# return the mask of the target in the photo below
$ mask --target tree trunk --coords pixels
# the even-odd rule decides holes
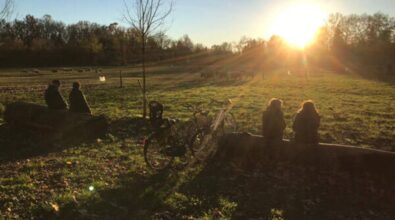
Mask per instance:
[[[282,143],[266,146],[265,142],[262,136],[251,135],[247,133],[233,133],[224,135],[218,142],[218,149],[216,155],[216,161],[222,161],[224,162],[231,161],[247,167],[260,161],[270,160],[271,161],[287,161],[294,164],[309,167],[315,167],[323,170],[340,171],[347,172],[353,175],[362,175],[366,174],[379,176],[385,179],[390,180],[395,183],[395,173],[393,169],[395,166],[395,153],[378,150],[342,145],[321,143],[317,146],[305,146],[296,144],[286,140]]]
[[[146,118],[147,112],[147,106],[146,89],[146,73],[145,60],[145,56],[146,48],[145,35],[143,35],[142,40],[142,66],[143,82],[143,86],[142,90],[143,96],[143,118]]]

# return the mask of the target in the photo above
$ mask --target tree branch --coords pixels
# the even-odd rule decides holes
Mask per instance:
[[[14,1],[12,0],[4,0],[4,3],[2,8],[0,8],[0,20],[8,18],[12,13],[14,6]]]
[[[150,35],[154,32],[160,27],[164,25],[165,20],[171,13],[173,9],[173,1],[169,2],[169,7],[164,11],[160,10],[164,7],[164,0],[132,0],[132,4],[127,4],[127,0],[123,0],[124,4],[125,11],[123,15],[123,19],[131,26],[139,32],[142,36],[146,37]],[[131,11],[134,10],[134,13]]]

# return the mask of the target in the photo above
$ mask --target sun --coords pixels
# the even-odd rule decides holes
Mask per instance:
[[[272,25],[272,34],[278,35],[285,39],[288,43],[299,48],[304,48],[314,40],[315,35],[318,30],[324,23],[326,16],[322,9],[319,6],[311,4],[298,4],[290,6],[284,10],[281,10],[279,14],[276,16],[274,21]]]

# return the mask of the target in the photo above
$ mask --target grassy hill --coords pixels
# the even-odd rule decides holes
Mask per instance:
[[[340,173],[332,176],[312,170],[301,170],[288,164],[261,164],[259,168],[241,172],[214,165],[198,165],[184,169],[177,167],[172,171],[159,174],[153,173],[144,165],[141,142],[143,134],[137,135],[129,119],[141,115],[141,92],[138,85],[139,67],[124,67],[102,68],[102,73],[91,72],[80,72],[78,67],[68,72],[42,68],[39,72],[24,71],[16,69],[0,71],[0,110],[9,102],[20,101],[43,103],[43,91],[50,80],[57,78],[63,82],[62,92],[66,98],[72,81],[80,81],[94,114],[105,114],[112,120],[111,133],[104,139],[90,143],[48,147],[39,145],[22,134],[10,133],[5,129],[0,129],[0,216],[19,219],[40,218],[83,219],[146,219],[154,216],[162,218],[231,218],[242,219],[261,216],[271,219],[344,219],[356,218],[383,219],[395,216],[388,199],[390,192],[380,190],[380,184],[370,184],[368,177],[355,180],[360,187],[356,189],[347,174]],[[322,117],[320,135],[322,142],[349,144],[366,147],[395,151],[395,88],[391,84],[363,79],[356,76],[344,75],[322,71],[311,71],[307,77],[285,70],[265,72],[253,62],[239,67],[235,64],[240,58],[216,58],[197,62],[192,59],[187,63],[164,63],[149,67],[148,82],[149,100],[157,100],[165,104],[165,116],[186,120],[192,115],[182,104],[204,104],[208,110],[216,108],[207,106],[210,98],[219,99],[232,98],[235,105],[233,110],[241,131],[260,133],[261,112],[270,98],[277,97],[284,100],[284,110],[287,126],[285,134],[286,138],[292,138],[291,126],[293,117],[303,100],[310,99],[315,101]],[[254,79],[204,79],[200,77],[200,71],[230,71],[237,70],[256,71]],[[122,69],[124,78],[124,88],[119,88],[119,73]],[[99,75],[105,75],[108,80],[104,83],[98,82]]]

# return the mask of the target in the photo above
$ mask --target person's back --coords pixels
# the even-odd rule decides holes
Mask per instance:
[[[320,117],[318,113],[315,108],[314,103],[311,101],[304,102],[302,108],[298,112],[294,120],[293,129],[295,133],[295,142],[301,144],[317,145],[319,141],[318,130],[320,123]]]
[[[48,87],[45,91],[44,95],[45,101],[49,109],[58,110],[63,110],[67,109],[67,105],[59,91],[60,82],[58,80],[54,80]]]
[[[53,98],[52,98],[54,93],[55,87],[55,86],[51,84],[50,83],[44,93],[44,97],[46,105],[49,107],[47,108],[52,108],[53,106]]]
[[[73,87],[69,95],[70,110],[71,112],[80,113],[86,113],[91,114],[91,111],[89,106],[85,98],[85,97],[80,89],[80,85],[78,82],[74,82],[73,85]]]
[[[281,109],[282,101],[278,99],[271,99],[267,108],[263,113],[262,120],[262,134],[266,142],[281,142],[283,138],[283,133],[286,126],[282,110]]]

